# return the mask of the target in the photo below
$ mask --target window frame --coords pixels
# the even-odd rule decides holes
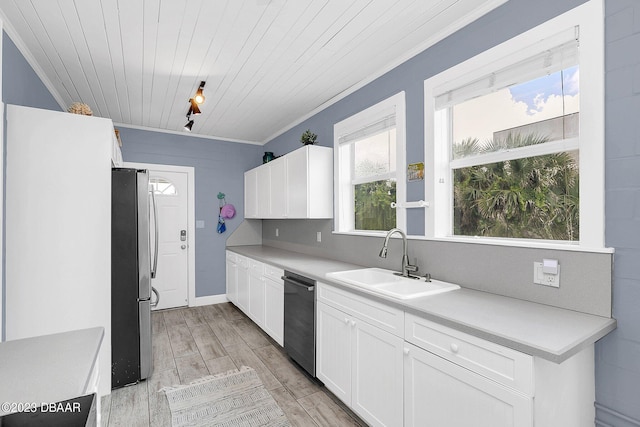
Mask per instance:
[[[554,247],[578,246],[582,248],[604,248],[604,27],[604,14],[602,0],[592,0],[569,11],[424,81],[425,123],[425,170],[432,175],[425,185],[425,199],[433,207],[425,210],[425,222],[426,238],[444,240],[487,243],[514,246],[537,247],[543,246]],[[558,35],[574,27],[579,27],[580,54],[578,63],[580,70],[580,101],[579,146],[580,180],[579,186],[580,202],[580,240],[575,242],[531,239],[459,236],[453,235],[453,186],[451,162],[449,158],[451,128],[446,114],[436,113],[435,106],[436,97],[452,89],[507,67],[557,44]],[[558,149],[575,149],[575,141],[563,140],[549,144],[558,144]],[[501,157],[513,156],[513,153],[502,154],[488,155],[501,161]],[[526,150],[537,150],[531,147]]]
[[[396,145],[396,204],[403,204],[406,200],[406,117],[405,92],[402,91],[339,122],[334,124],[334,228],[333,233],[340,234],[369,235],[383,235],[387,231],[369,230],[355,230],[353,182],[370,182],[380,180],[372,178],[388,179],[389,173],[385,174],[354,180],[354,165],[352,160],[349,166],[349,178],[341,176],[340,137],[357,131],[385,118],[395,111]],[[396,227],[406,230],[406,210],[396,206]],[[350,142],[349,152],[353,153],[354,145]]]

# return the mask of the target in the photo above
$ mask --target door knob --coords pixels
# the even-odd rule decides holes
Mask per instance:
[[[182,244],[184,245],[181,245],[181,249],[184,249],[182,250],[186,249],[186,245]]]

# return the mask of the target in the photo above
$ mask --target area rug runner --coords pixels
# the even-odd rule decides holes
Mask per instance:
[[[172,427],[194,426],[247,427],[267,426],[272,427],[291,426],[284,413],[263,385],[255,370],[249,367],[242,367],[239,371],[235,370],[222,374],[204,377],[189,384],[163,388],[168,400],[172,418]]]

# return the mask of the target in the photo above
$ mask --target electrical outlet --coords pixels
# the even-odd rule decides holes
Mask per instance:
[[[317,233],[317,242],[321,242],[322,238],[321,233],[319,230]]]
[[[553,287],[559,288],[560,284],[560,267],[558,264],[558,274],[549,274],[543,272],[543,263],[539,262],[534,262],[534,277],[533,281],[535,285],[536,284]]]
[[[277,227],[275,230],[275,237],[279,237],[279,230]]]

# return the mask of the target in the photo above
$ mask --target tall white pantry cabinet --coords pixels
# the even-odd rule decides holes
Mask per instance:
[[[10,340],[100,326],[106,331],[99,357],[99,395],[110,394],[111,383],[111,174],[114,134],[112,120],[11,105],[7,105],[6,152],[6,339]]]

